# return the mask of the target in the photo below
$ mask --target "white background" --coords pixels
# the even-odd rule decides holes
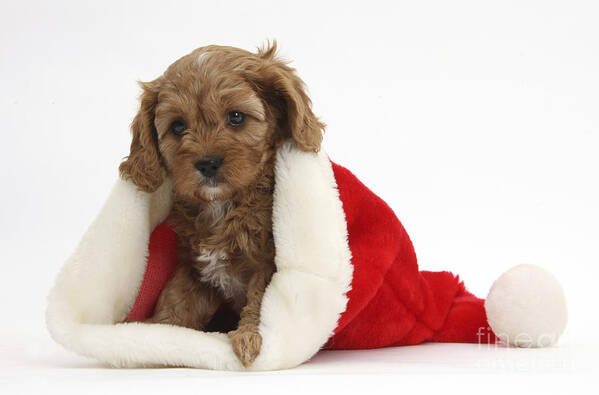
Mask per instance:
[[[156,1],[3,1],[0,5],[0,186],[0,321],[0,393],[54,391],[67,393],[156,391],[162,393],[225,391],[291,392],[339,389],[359,393],[467,389],[480,393],[539,388],[560,392],[574,385],[590,385],[591,374],[597,371],[597,280],[599,257],[599,8],[596,1],[422,1],[364,2]],[[568,298],[571,321],[559,347],[542,350],[482,349],[474,345],[428,345],[371,351],[322,353],[309,363],[291,371],[259,374],[240,374],[181,369],[145,370],[114,370],[67,352],[50,340],[43,323],[45,297],[61,265],[99,209],[117,175],[117,165],[129,150],[129,124],[136,112],[139,89],[134,81],[154,79],[173,61],[197,47],[210,44],[232,45],[251,50],[273,37],[279,41],[282,56],[290,60],[309,87],[315,111],[328,125],[324,146],[333,160],[350,169],[394,208],[413,239],[422,268],[458,272],[471,290],[483,297],[495,278],[514,264],[533,263],[547,267],[561,279]]]

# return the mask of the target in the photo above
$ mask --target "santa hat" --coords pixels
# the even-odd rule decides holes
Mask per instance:
[[[262,302],[260,332],[263,339],[261,352],[249,370],[264,370],[288,368],[301,364],[321,349],[359,349],[433,342],[496,342],[498,337],[510,345],[536,347],[554,344],[564,329],[567,318],[565,299],[560,285],[552,275],[537,266],[520,265],[501,276],[492,287],[486,302],[469,293],[458,277],[448,272],[419,271],[413,246],[405,230],[389,206],[360,182],[350,171],[330,161],[324,151],[317,154],[303,152],[290,142],[280,148],[276,158],[273,222],[277,269],[266,291]],[[75,252],[63,266],[49,297],[47,325],[54,339],[69,349],[115,366],[183,366],[214,369],[243,370],[232,349],[226,333],[203,332],[176,326],[142,323],[151,313],[161,290],[176,264],[176,241],[172,230],[163,223],[171,207],[172,182],[168,180],[154,193],[141,192],[129,181],[119,180],[96,219],[83,237]]]

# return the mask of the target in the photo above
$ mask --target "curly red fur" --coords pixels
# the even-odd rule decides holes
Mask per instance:
[[[274,261],[275,249],[272,233],[272,205],[274,185],[274,164],[277,147],[290,137],[301,150],[317,152],[320,148],[324,126],[312,112],[310,100],[304,90],[304,84],[292,68],[276,57],[276,43],[255,53],[231,47],[211,46],[200,48],[174,62],[162,76],[149,83],[143,83],[140,109],[132,124],[133,139],[130,156],[119,166],[122,177],[135,183],[141,190],[152,192],[160,186],[165,175],[174,179],[174,204],[167,221],[174,228],[179,244],[179,266],[160,296],[151,322],[174,324],[201,330],[206,329],[218,309],[226,302],[240,315],[237,329],[229,332],[234,351],[244,365],[252,364],[262,345],[258,330],[260,307],[264,291],[275,269]],[[224,159],[217,178],[210,181],[200,175],[194,164],[202,157],[215,154]],[[233,128],[226,124],[226,116],[232,110],[247,114],[243,126]],[[186,128],[184,135],[173,134],[172,126],[175,121],[184,123]]]

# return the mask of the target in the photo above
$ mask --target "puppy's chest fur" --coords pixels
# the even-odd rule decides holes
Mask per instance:
[[[272,187],[255,189],[238,199],[220,200],[198,204],[175,198],[173,209],[169,217],[169,222],[174,228],[179,244],[179,264],[191,265],[196,276],[194,280],[216,289],[223,298],[229,300],[237,310],[245,305],[248,284],[253,274],[259,272],[274,273],[274,243],[272,235]]]

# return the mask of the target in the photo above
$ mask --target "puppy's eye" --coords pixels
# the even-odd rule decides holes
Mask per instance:
[[[179,120],[172,122],[170,129],[172,133],[178,136],[180,136],[184,135],[186,130],[187,130],[187,127],[183,121]]]
[[[230,126],[235,127],[241,126],[245,121],[246,115],[245,113],[237,111],[232,111],[227,114],[227,122]]]

